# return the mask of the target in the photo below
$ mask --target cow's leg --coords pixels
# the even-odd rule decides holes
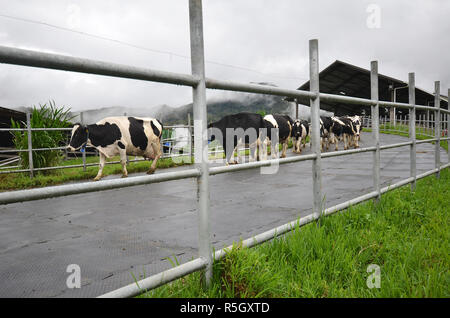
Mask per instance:
[[[348,148],[348,140],[347,136],[348,138],[347,134],[345,134],[343,135],[344,143],[344,150],[347,150]]]
[[[359,144],[358,139],[359,141],[359,136],[355,136],[354,143],[355,147],[354,145],[355,148],[359,148]]]
[[[261,156],[260,154],[261,160],[267,160],[267,156],[268,154],[267,150],[268,144],[268,137],[266,137],[261,143]]]
[[[106,162],[106,156],[101,152],[99,152],[100,159],[99,160],[99,170],[97,176],[92,180],[96,181],[100,180],[103,176],[102,172]]]
[[[122,178],[124,178],[128,177],[128,174],[126,166],[127,164],[127,156],[126,151],[125,149],[121,149],[120,152],[120,160],[122,167],[123,175],[122,173]]]
[[[288,139],[284,141],[282,145],[282,151],[281,158],[285,158],[286,157],[286,153],[288,148]]]
[[[147,174],[152,174],[155,172],[158,159],[161,157],[161,149],[159,143],[151,143],[152,149],[153,147],[153,152],[156,154],[153,160],[149,170],[148,169]]]
[[[258,141],[256,141],[251,144],[250,143],[249,150],[249,162],[253,162],[257,160],[257,147]]]
[[[301,136],[300,138],[296,138],[295,140],[294,147],[294,152],[297,153],[301,153],[301,143],[302,141]]]

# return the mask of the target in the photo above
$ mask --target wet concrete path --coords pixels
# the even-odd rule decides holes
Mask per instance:
[[[172,267],[167,257],[183,262],[197,257],[196,180],[188,179],[134,187],[0,206],[0,297],[93,297],[134,282],[134,278],[140,279]],[[262,176],[259,169],[223,174],[211,177],[211,237],[216,250],[240,239],[244,239],[311,213],[312,187],[311,161],[297,163],[282,165],[276,174]],[[372,191],[372,152],[323,159],[322,182],[327,207],[331,206]],[[409,146],[381,151],[381,178],[383,187],[409,177]],[[421,173],[434,168],[434,145],[422,144],[417,146],[417,172]],[[70,264],[78,264],[81,270],[81,289],[67,289],[66,281],[70,274],[65,271]],[[406,141],[404,137],[381,134],[381,144],[388,144]],[[370,146],[372,142],[369,132],[362,135],[361,147]],[[441,150],[441,162],[447,162],[447,154]],[[189,169],[188,166],[158,171],[157,173],[178,169]],[[308,145],[304,154],[310,153]]]

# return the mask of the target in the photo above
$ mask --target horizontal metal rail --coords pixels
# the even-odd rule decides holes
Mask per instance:
[[[42,151],[59,150],[64,150],[68,148],[66,146],[62,146],[63,147],[40,148],[34,148],[30,150],[34,151]],[[0,150],[0,154],[2,153],[19,152],[28,152],[29,150],[30,149],[9,149],[5,150]]]
[[[201,174],[197,168],[173,172],[168,172],[151,175],[131,177],[131,178],[107,180],[96,182],[87,182],[39,188],[26,190],[14,191],[0,193],[0,204],[6,204],[18,202],[22,202],[63,196],[91,192],[114,189],[160,182],[197,177]]]
[[[206,265],[206,261],[200,257],[157,274],[102,295],[98,298],[120,298],[133,297],[195,272],[203,269]],[[363,195],[328,208],[323,211],[322,216],[317,217],[313,214],[308,215],[282,225],[247,239],[241,242],[239,246],[250,248],[271,240],[283,235],[295,229],[311,223],[321,217],[330,215],[348,208],[354,205],[377,197],[378,193],[374,191]],[[382,194],[410,183],[414,181],[414,178],[408,178],[380,189]],[[216,261],[225,257],[232,249],[234,245],[231,245],[214,252],[214,260]],[[436,173],[437,169],[433,169],[424,173],[417,175],[416,179],[420,179]],[[440,167],[443,169],[450,167],[450,164],[446,164]]]
[[[97,166],[99,165],[98,161],[97,163],[91,163],[81,164],[69,165],[57,166],[37,168],[33,168],[33,171],[42,171],[55,170],[73,168],[86,167]],[[28,172],[32,169],[15,169],[17,170],[0,171],[0,174],[19,173]],[[160,159],[172,158],[181,157],[189,157],[189,153],[185,153],[187,154],[177,154],[163,155]],[[133,159],[127,161],[129,162],[136,162],[149,161],[147,160],[142,158],[140,159]],[[117,164],[122,163],[119,161],[108,161],[110,162],[105,162],[106,165]],[[7,168],[14,168],[12,167],[4,167]],[[14,167],[18,167],[20,166],[16,166]]]
[[[0,63],[5,63],[9,64],[26,66],[83,73],[115,77],[149,81],[188,86],[192,87],[197,85],[199,80],[191,75],[166,72],[125,65],[69,56],[65,55],[41,52],[2,46],[0,46]]]
[[[31,131],[70,131],[74,128],[64,128],[54,127],[44,128],[40,127],[42,128],[30,128]],[[0,131],[28,131],[28,128],[0,128]]]

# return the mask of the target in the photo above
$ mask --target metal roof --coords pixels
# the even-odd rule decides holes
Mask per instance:
[[[319,73],[320,92],[323,93],[337,94],[370,99],[370,70],[359,67],[342,61],[337,60]],[[408,83],[385,75],[379,74],[379,99],[385,101],[392,101],[392,88],[396,89],[396,101],[402,103],[408,103]],[[364,110],[366,114],[370,113],[370,106],[358,107],[360,106],[333,102],[321,102],[321,109],[332,112],[339,116],[344,115],[362,114]],[[416,87],[416,103],[419,105],[434,105],[434,94]],[[448,108],[448,97],[441,95],[441,108]],[[297,99],[299,103],[310,107],[310,102],[308,98]],[[297,89],[309,91],[309,80],[302,85]],[[384,108],[380,108],[380,115],[387,114],[388,109]],[[409,111],[406,109],[397,109],[397,113],[404,114]],[[293,98],[286,98],[287,101],[293,101]]]

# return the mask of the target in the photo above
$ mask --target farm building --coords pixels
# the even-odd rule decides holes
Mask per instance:
[[[11,128],[11,119],[14,119],[16,121],[26,121],[26,114],[23,112],[11,109],[0,107],[0,128]],[[11,133],[7,131],[0,131],[0,148],[12,147],[14,146],[13,141],[13,137]]]
[[[370,70],[359,67],[351,64],[337,60],[319,73],[320,91],[322,93],[338,94],[368,99],[370,99]],[[379,100],[386,101],[408,103],[408,83],[385,75],[379,74]],[[321,102],[321,109],[332,112],[337,116],[358,114],[359,115],[370,115],[370,106],[363,107],[335,102]],[[434,106],[434,94],[416,87],[416,101],[417,105]],[[380,108],[380,115],[393,118],[395,112],[396,116],[409,114],[407,109],[394,109]],[[448,97],[441,95],[441,108],[448,109]],[[308,98],[299,98],[296,103],[309,106],[310,102]],[[298,88],[298,90],[309,90],[309,80]],[[287,101],[295,102],[294,98],[286,98]],[[426,114],[426,112],[417,110],[417,114]]]

